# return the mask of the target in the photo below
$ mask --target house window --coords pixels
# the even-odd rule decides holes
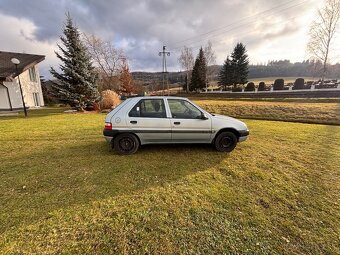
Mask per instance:
[[[30,68],[29,69],[29,73],[30,81],[33,82],[37,82],[36,75],[35,67],[34,66]]]
[[[34,105],[36,106],[40,106],[39,95],[39,93],[34,92],[33,95]]]

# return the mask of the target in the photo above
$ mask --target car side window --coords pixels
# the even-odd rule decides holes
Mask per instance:
[[[193,105],[187,101],[186,100],[176,99],[168,99],[169,106],[172,116],[172,118],[183,119],[200,119],[202,116],[202,112]]]
[[[142,99],[133,107],[129,113],[129,117],[135,117],[154,118],[166,118],[166,113],[164,101],[163,99]]]

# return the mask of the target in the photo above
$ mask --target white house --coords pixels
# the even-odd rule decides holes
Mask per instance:
[[[21,83],[22,87],[25,104],[27,108],[44,106],[44,102],[42,92],[38,67],[38,63],[44,60],[46,56],[20,53],[8,52],[0,51],[0,111],[9,111],[18,110],[23,108],[19,84],[19,78]],[[16,66],[11,61],[12,57],[17,59],[21,62]]]

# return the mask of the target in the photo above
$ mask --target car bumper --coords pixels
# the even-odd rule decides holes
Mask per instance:
[[[103,132],[104,137],[107,142],[110,143],[111,143],[113,138],[117,133],[119,131],[115,130],[110,130],[104,129]]]
[[[106,141],[106,142],[111,143],[113,138],[113,137],[108,136],[104,136],[104,137]]]
[[[242,130],[244,131],[239,131],[240,135],[239,140],[238,138],[238,142],[242,142],[247,140],[249,135],[249,130]]]

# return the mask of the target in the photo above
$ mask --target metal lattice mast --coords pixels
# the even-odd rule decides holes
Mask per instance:
[[[165,85],[166,85],[168,93],[169,96],[169,87],[167,73],[166,56],[170,56],[170,52],[166,51],[166,46],[163,46],[163,51],[161,52],[159,52],[159,56],[162,56],[162,95],[164,95],[164,89]]]

